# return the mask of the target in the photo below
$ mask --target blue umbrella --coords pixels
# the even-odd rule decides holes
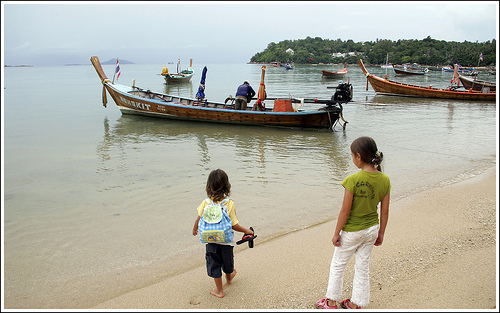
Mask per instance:
[[[200,85],[198,91],[195,97],[201,101],[205,98],[205,92],[204,94],[205,86],[205,82],[207,70],[207,69],[206,65],[203,69],[201,77]]]

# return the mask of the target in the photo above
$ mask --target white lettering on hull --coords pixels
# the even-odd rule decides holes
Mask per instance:
[[[144,103],[136,102],[125,98],[121,96],[120,97],[121,101],[125,103],[138,109],[143,110],[150,111],[151,107],[151,105]]]

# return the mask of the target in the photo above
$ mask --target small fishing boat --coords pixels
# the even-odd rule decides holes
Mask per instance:
[[[340,84],[331,100],[305,99],[291,99],[265,98],[269,100],[274,100],[274,108],[266,108],[264,103],[260,103],[262,112],[255,103],[253,109],[250,105],[247,110],[239,110],[231,109],[231,105],[226,103],[212,102],[206,100],[193,99],[155,92],[136,87],[134,82],[131,87],[113,83],[108,79],[104,72],[97,56],[92,56],[91,61],[103,85],[103,106],[107,104],[106,91],[110,94],[116,104],[123,114],[133,114],[156,117],[204,122],[210,122],[265,126],[325,129],[334,130],[337,123],[345,129],[346,123],[342,116],[342,103],[346,103],[352,99],[352,86],[348,84]],[[305,103],[326,104],[316,110],[305,110],[297,108]],[[259,89],[259,100],[264,100],[265,91]],[[263,81],[266,66],[262,66],[262,79]],[[298,104],[294,109],[292,103]],[[265,86],[261,80],[261,86]]]
[[[453,99],[462,100],[471,100],[494,101],[496,100],[496,93],[492,92],[488,93],[471,90],[457,90],[456,85],[445,89],[432,87],[433,86],[426,87],[402,83],[390,80],[373,75],[368,72],[362,60],[359,58],[358,63],[367,79],[367,90],[368,88],[368,82],[370,83],[375,92],[394,95],[419,97],[430,98]]]
[[[294,69],[295,67],[296,66],[292,63],[288,63],[288,62],[284,65],[285,69]]]
[[[394,71],[396,74],[409,75],[422,75],[427,74],[428,70],[427,68],[423,68],[415,65],[414,66],[406,65],[395,65],[397,66],[393,66]]]
[[[430,71],[435,71],[442,72],[443,70],[443,68],[439,66],[427,66],[427,69]]]
[[[347,75],[348,71],[347,68],[343,68],[339,70],[334,72],[330,71],[322,70],[322,77],[329,78],[336,78],[343,77],[346,73]]]
[[[330,71],[322,70],[322,75],[323,77],[336,78],[341,77],[348,73],[348,70],[345,68],[339,70],[334,72]]]
[[[194,72],[192,68],[192,59],[190,59],[190,64],[189,68],[184,70],[180,71],[180,59],[178,60],[177,69],[178,73],[176,74],[170,74],[167,67],[163,67],[162,73],[161,74],[164,78],[166,82],[166,84],[169,84],[182,83],[190,81],[190,80],[194,74]]]
[[[482,80],[478,80],[475,78],[459,75],[459,78],[463,85],[466,89],[471,89],[483,92],[496,92],[496,83],[484,81]]]

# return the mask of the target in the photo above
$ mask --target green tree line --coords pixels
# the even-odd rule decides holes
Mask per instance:
[[[479,66],[491,66],[496,65],[496,40],[481,42],[451,42],[433,39],[429,36],[423,40],[409,39],[402,39],[395,41],[383,39],[378,39],[374,42],[369,41],[363,42],[355,42],[350,39],[346,41],[325,39],[318,37],[313,38],[308,36],[304,39],[294,40],[284,40],[277,43],[271,42],[264,51],[256,53],[251,59],[250,63],[293,62],[299,64],[332,63],[356,63],[359,58],[363,59],[366,64],[384,64],[388,54],[389,64],[417,63],[430,66],[459,64],[463,66],[478,66],[479,59],[481,52],[484,60],[479,63]],[[333,53],[348,53],[356,51],[356,56],[338,57],[333,57]],[[292,49],[294,53],[286,53],[287,49]]]

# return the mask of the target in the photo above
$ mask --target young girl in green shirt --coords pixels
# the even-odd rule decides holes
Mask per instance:
[[[316,301],[316,307],[323,309],[336,309],[340,306],[346,309],[359,309],[368,305],[370,293],[369,282],[369,262],[372,249],[374,245],[378,246],[382,244],[387,223],[388,217],[391,184],[388,176],[381,172],[380,165],[383,159],[383,153],[378,151],[375,141],[369,137],[360,137],[351,144],[352,161],[361,170],[347,177],[342,183],[345,189],[343,204],[339,214],[332,242],[335,247],[330,269],[329,282],[325,298]],[[346,265],[354,253],[356,257],[352,297],[342,301],[343,278]],[[380,222],[377,211],[377,207],[380,202]]]

